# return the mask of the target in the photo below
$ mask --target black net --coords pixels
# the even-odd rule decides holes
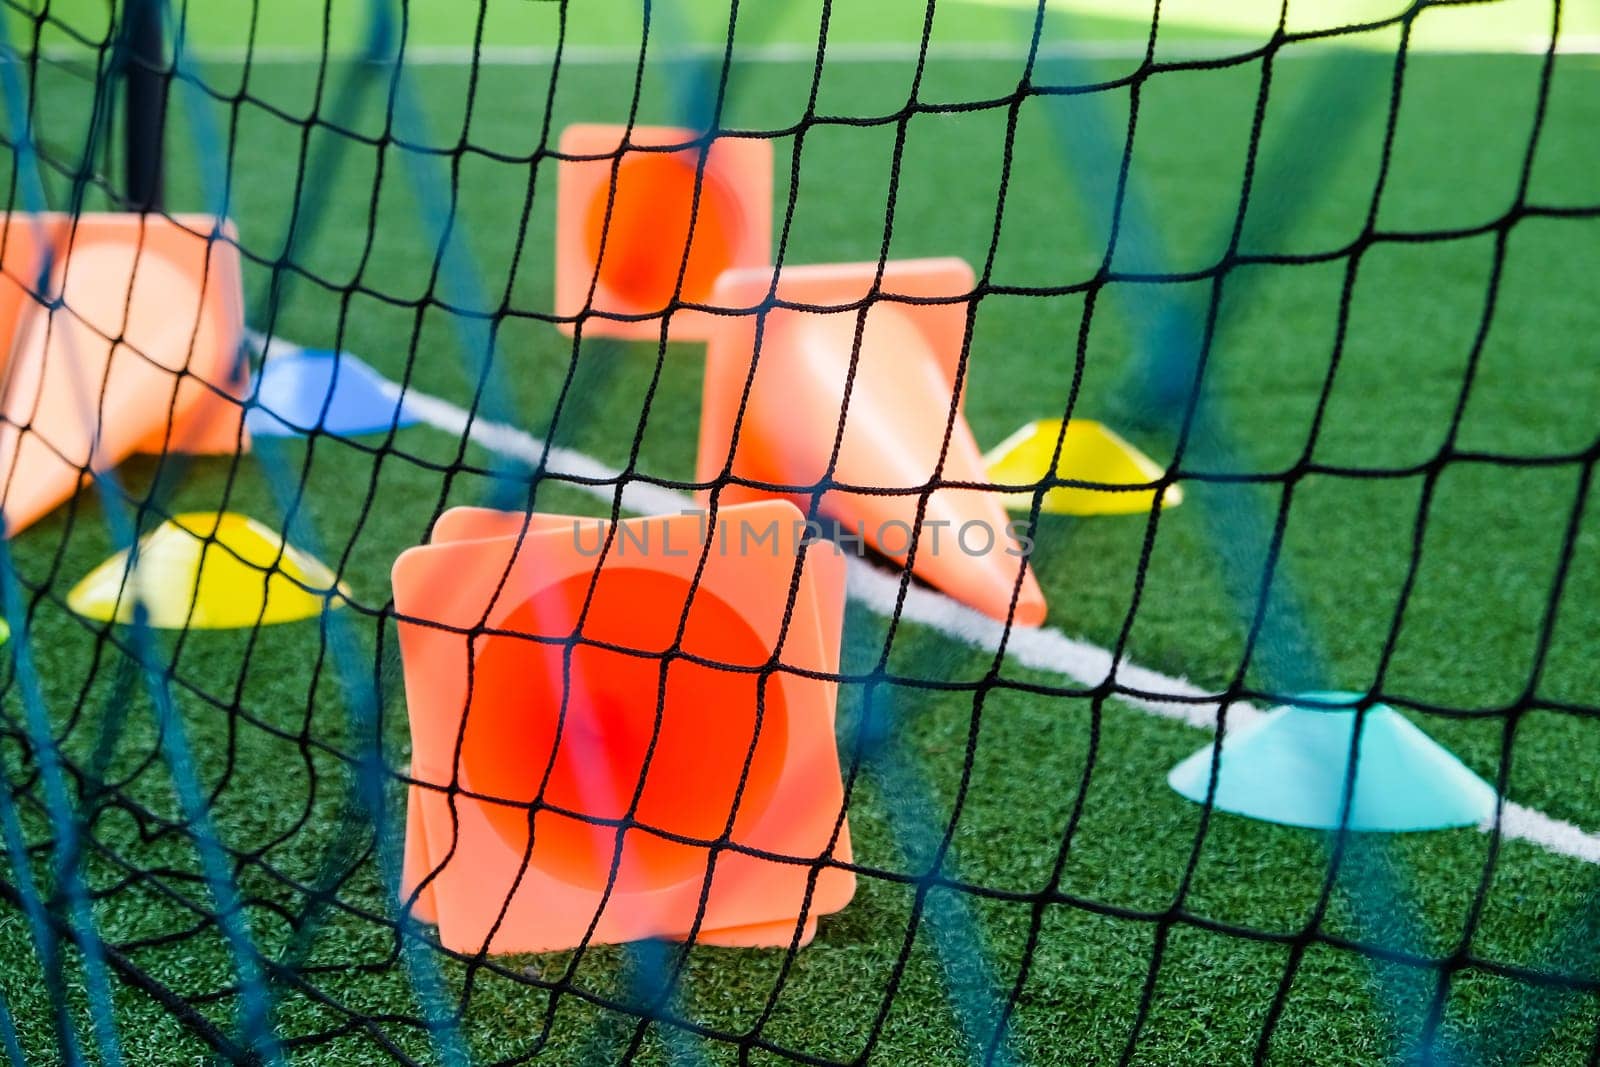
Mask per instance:
[[[1360,14],[960,2],[878,5],[3,1],[6,216],[0,280],[5,462],[0,1041],[14,1062],[1599,1063],[1600,71],[1584,14],[1556,2],[1365,4]],[[1221,771],[1202,774],[1198,804],[1167,787],[1168,772],[1217,733],[1240,735],[1309,689],[1321,710],[1416,724],[1491,786],[1499,799],[1431,834],[1359,834],[1354,782],[1383,755],[1299,768],[1332,778],[1342,830],[1226,815]],[[493,599],[542,516],[692,515],[687,591],[662,635],[605,639],[528,619],[449,614],[474,589]],[[753,831],[722,807],[685,825],[675,813],[706,779],[783,792],[759,739],[771,695],[837,691],[836,721],[809,739],[838,764],[792,799],[824,809],[809,851],[751,844]],[[756,593],[720,577],[707,526],[740,501],[786,494],[851,558],[837,663],[830,658],[830,597],[845,579],[793,564]],[[423,693],[511,712],[630,683],[650,697],[573,770],[548,757],[553,741],[482,739],[458,706],[453,733],[424,742],[413,721]],[[931,468],[891,485],[844,474],[848,420],[902,394],[912,409],[922,369],[876,372],[875,352],[936,319],[948,377],[940,404],[914,411]],[[914,536],[956,490],[1006,486],[1030,566],[966,594]],[[1057,465],[1066,437],[1046,431],[1043,474],[1002,480],[959,465],[969,438],[993,446],[1029,419],[1101,419],[1160,460],[1130,483]],[[837,410],[812,408],[760,370],[786,358],[776,321],[805,308],[844,311]],[[764,216],[716,176],[717,154],[771,150],[771,244],[725,304],[713,262]],[[721,911],[705,864],[784,868],[799,912],[739,948],[739,911]],[[445,538],[436,522],[488,522],[499,571],[448,563],[406,593],[395,559]],[[583,566],[538,611],[597,612],[628,633],[643,588]],[[288,361],[317,361],[368,405],[366,425],[327,402],[283,406],[265,383]],[[766,443],[813,448],[819,477],[768,477],[736,466],[742,421],[769,419]],[[717,392],[726,449],[696,466],[718,373],[712,327],[749,323],[754,357]],[[603,263],[562,279],[562,168],[599,165],[574,255]],[[683,219],[625,184],[640,159],[689,161]],[[860,514],[905,502],[909,562],[851,542]],[[783,287],[769,265],[866,264],[839,295]],[[605,924],[653,905],[638,880],[691,886],[676,924]],[[1052,493],[1092,492],[1140,505],[1118,518],[1059,514]],[[611,268],[605,244],[625,225],[676,235]],[[459,694],[419,633],[474,652]],[[80,582],[135,545],[154,579]],[[619,527],[561,519],[608,560],[627,553]],[[428,745],[506,791],[421,772]],[[203,339],[246,325],[235,360],[200,364]],[[562,139],[575,122],[639,131],[580,149]],[[587,802],[584,766],[622,767],[605,804]],[[1402,765],[1402,804],[1429,793],[1437,766]],[[534,860],[541,828],[578,866],[551,874]],[[728,602],[778,621],[748,648]],[[669,677],[701,679],[668,736]],[[960,258],[929,290],[904,263]],[[188,282],[146,267],[143,249],[190,266]],[[786,744],[801,745],[800,696],[785,695]],[[176,292],[200,277],[210,303],[182,312]],[[507,867],[479,860],[484,841],[515,841]],[[716,717],[748,703],[758,741]],[[145,349],[177,320],[176,360]],[[51,387],[78,408],[17,401]]]

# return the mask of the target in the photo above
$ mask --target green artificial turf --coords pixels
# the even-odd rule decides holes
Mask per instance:
[[[1285,471],[1305,459],[1376,475],[1309,474],[1294,481],[1281,567],[1337,688],[1374,684],[1420,525],[1423,556],[1382,684],[1385,692],[1474,714],[1416,719],[1491,780],[1510,744],[1509,797],[1589,829],[1600,828],[1597,721],[1558,708],[1600,706],[1600,487],[1592,484],[1543,661],[1535,662],[1566,528],[1600,436],[1600,219],[1525,217],[1507,229],[1498,297],[1452,447],[1469,455],[1433,469],[1456,408],[1535,108],[1537,57],[1415,55],[1409,61],[1378,229],[1442,239],[1379,241],[1361,252],[1338,369],[1313,441],[1349,258],[1232,271],[1205,403],[1234,432],[1238,452],[1191,450],[1191,470]],[[1132,1060],[1147,1065],[1248,1062],[1328,874],[1319,835],[1216,815],[1196,846],[1202,812],[1166,788],[1164,774],[1208,736],[976,651],[917,625],[903,624],[876,685],[843,684],[838,736],[848,765],[869,732],[888,738],[862,769],[850,812],[857,861],[881,870],[799,955],[693,947],[671,1012],[704,1031],[759,1040],[747,1062],[782,1063],[773,1046],[811,1059],[902,1064],[972,1063],[995,1028],[997,1003],[1022,982],[1006,1045],[1013,1063],[1116,1062],[1129,1039],[1153,957],[1161,960]],[[274,985],[274,1023],[299,1063],[435,1061],[388,918],[395,910],[369,836],[340,834],[360,737],[328,627],[312,622],[240,632],[161,634],[160,649],[217,833],[233,859],[252,938],[266,958],[290,958],[304,929],[298,981]],[[1377,964],[1346,941],[1441,960],[1463,948],[1512,972],[1470,967],[1452,973],[1437,1049],[1452,1062],[1497,1062],[1494,1042],[1529,1017],[1561,1020],[1524,1062],[1582,1062],[1598,1025],[1594,997],[1564,998],[1514,969],[1600,978],[1583,938],[1560,939],[1600,882],[1594,868],[1517,841],[1502,844],[1479,909],[1489,837],[1466,829],[1357,843],[1296,969],[1265,1056],[1273,1062],[1363,1064],[1410,1057],[1438,977],[1434,969]],[[64,609],[65,592],[115,548],[100,500],[89,494],[12,540],[44,700],[82,801],[98,932],[142,972],[231,1034],[236,977],[165,762],[148,692],[108,637]],[[298,517],[353,591],[353,660],[383,694],[376,733],[389,768],[404,769],[408,742],[388,598],[388,567],[446,505],[494,499],[489,453],[424,426],[383,438],[262,444],[263,456],[197,459],[173,480],[170,510],[232,509],[286,525],[265,471],[288,470]],[[1120,637],[1138,663],[1219,689],[1237,676],[1258,559],[1224,574],[1210,532],[1218,514],[1278,507],[1281,486],[1189,482],[1187,504],[1163,516],[1139,586],[1144,518],[1042,519],[1036,562],[1055,628],[1105,647]],[[395,379],[466,405],[474,384],[451,321],[429,300],[433,229],[418,207],[406,147],[351,144],[319,227],[294,250],[300,268],[276,320],[251,324],[310,346],[344,345]],[[549,308],[554,166],[528,164],[544,126],[625,116],[633,66],[593,62],[564,68],[547,117],[548,65],[491,65],[472,86],[461,66],[425,65],[411,74],[434,148],[470,142],[453,175],[437,154],[420,163],[459,191],[457,235],[498,304]],[[618,466],[640,437],[639,476],[692,479],[702,360],[694,345],[655,346],[566,339],[541,322],[511,316],[498,329],[499,417]],[[1125,249],[1118,270],[1198,271],[1215,263],[1237,198],[1262,68],[1165,72],[1143,82],[1134,166],[1165,250]],[[600,1005],[637,998],[621,948],[466,965],[429,951],[472,1054],[486,1062],[541,1052],[540,1063],[613,1063],[629,1054],[638,1018]],[[1047,106],[1124,129],[1131,97],[1121,89],[1020,107],[990,280],[998,287],[1065,287],[1093,276],[1105,224],[1083,208]],[[905,120],[889,254],[986,259],[996,223],[1009,109],[920,110]],[[228,139],[229,206],[246,249],[268,262],[280,256],[317,84],[314,64],[206,65],[213,118]],[[790,263],[875,259],[884,245],[896,126],[822,120],[774,138],[780,206],[794,195]],[[1067,409],[1084,298],[1014,294],[983,299],[973,341],[966,411],[980,445]],[[1345,144],[1289,136],[1287,118],[1318,82],[1315,58],[1278,63],[1262,152],[1295,146],[1304,163],[1262,198],[1311,197],[1292,232],[1245,232],[1246,251],[1313,253],[1345,247],[1361,231],[1382,151],[1382,106],[1364,115]],[[1600,60],[1561,57],[1526,199],[1550,209],[1600,205]],[[1148,284],[1114,283],[1093,311],[1075,414],[1116,418],[1154,296]],[[57,1058],[49,995],[20,910],[0,907],[0,985],[31,1063]],[[811,65],[748,63],[736,70],[724,126],[785,132],[807,120]],[[911,94],[914,61],[828,63],[811,114],[843,120],[898,114]],[[210,1049],[148,992],[114,980],[115,1016],[128,1063],[202,1062]],[[12,671],[0,746],[40,880],[50,883],[52,833]],[[92,88],[70,68],[41,67],[35,124],[52,159],[81,153]],[[1021,61],[930,61],[917,99],[938,104],[1003,98],[1017,87]],[[637,1063],[739,1063],[737,1046],[661,1023],[644,1031]],[[883,654],[887,621],[854,606],[845,624],[845,674],[871,672]],[[177,115],[171,141],[172,206],[204,206],[188,119]],[[1351,62],[1342,88],[1386,101],[1392,58],[1377,51]],[[638,121],[673,121],[671,66],[650,66]],[[984,892],[929,888],[910,927],[933,844],[954,823],[941,877]],[[603,513],[594,498],[547,480],[534,501],[543,510]],[[68,956],[65,982],[82,1038],[93,1048],[82,956]],[[1049,883],[1082,782],[1088,783],[1051,904],[1030,902]],[[143,458],[118,471],[135,502],[158,474]],[[946,940],[980,946],[991,997]],[[887,17],[862,23],[861,40],[914,36]],[[376,138],[386,112],[375,94],[354,125]],[[1092,73],[1111,80],[1137,69],[1135,59],[1096,61]],[[247,264],[250,306],[261,308],[268,270]],[[958,19],[1002,19],[1001,9],[940,4]],[[1404,889],[1398,902],[1368,906],[1385,877]],[[532,4],[493,6],[498,19],[535,18]],[[555,399],[574,359],[572,398],[557,418]],[[334,874],[327,901],[298,888]],[[52,204],[65,202],[67,176],[49,174]],[[1501,708],[1535,697],[1510,730]],[[1163,459],[1171,442],[1134,435]]]
[[[270,5],[254,0],[174,0],[171,6],[192,45],[200,49],[239,49],[250,43],[270,53],[320,48],[324,42],[335,54],[361,50],[369,6],[364,0],[285,0]],[[823,7],[827,10],[830,45],[896,44],[918,40],[928,19],[925,4],[825,4],[820,0],[793,0],[784,4],[740,4],[738,45],[816,44]],[[493,47],[550,47],[560,36],[562,6],[554,0],[488,0],[465,10],[435,3],[406,5],[407,39],[422,47],[467,47],[478,41]],[[1489,0],[1470,4],[1435,4],[1417,20],[1413,45],[1456,50],[1522,47],[1548,31],[1551,5],[1545,0]],[[1161,40],[1190,45],[1201,40],[1264,42],[1279,24],[1279,0],[1165,0],[1160,5]],[[1039,0],[939,0],[928,30],[933,45],[1015,44],[1031,24]],[[1144,42],[1149,33],[1155,0],[1047,0],[1046,33],[1053,39]],[[637,47],[644,5],[624,0],[597,0],[566,6],[566,44],[579,47]],[[105,37],[112,8],[99,0],[7,0],[16,22],[26,13],[50,12],[43,41],[62,45]],[[1317,33],[1341,26],[1392,21],[1409,6],[1399,0],[1306,0],[1289,5],[1288,33]],[[652,26],[656,47],[687,44],[721,47],[727,37],[728,4],[655,5]],[[1600,14],[1591,5],[1565,4],[1564,33],[1589,36],[1600,29]]]

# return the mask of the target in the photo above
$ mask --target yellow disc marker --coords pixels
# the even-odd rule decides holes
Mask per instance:
[[[1068,421],[1055,471],[1058,478],[1109,485],[1146,485],[1162,478],[1166,470],[1103,424],[1091,420],[1075,419]],[[984,456],[991,481],[1006,485],[1023,485],[1040,482],[1049,475],[1051,459],[1061,432],[1061,420],[1040,420],[1025,425]],[[1114,490],[1059,486],[1046,490],[1042,503],[1043,512],[1077,515],[1148,513],[1155,503],[1156,489]],[[1004,494],[1007,509],[1026,512],[1032,505],[1032,493],[1023,492]],[[1165,488],[1161,506],[1172,507],[1182,503],[1182,490],[1175,484]]]
[[[244,628],[316,617],[348,596],[348,590],[325,564],[290,545],[270,528],[239,514],[198,512],[176,515],[141,540],[133,573],[129,575],[129,552],[120,552],[99,565],[70,592],[67,605],[78,614],[102,621],[133,622],[135,600],[146,605],[149,625],[165,629],[200,628],[211,629]]]

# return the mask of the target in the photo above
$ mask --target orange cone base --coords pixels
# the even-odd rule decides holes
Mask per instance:
[[[4,277],[0,279],[0,352],[5,352],[4,392],[0,399],[0,481],[7,532],[17,533],[74,495],[93,470],[109,469],[136,452],[232,453],[245,446],[242,398],[247,392],[247,369],[239,357],[243,326],[239,255],[233,228],[211,217],[124,214],[36,215],[4,214]],[[51,270],[44,299],[33,288],[47,264]],[[46,298],[59,297],[66,306],[52,316]]]
[[[584,320],[584,335],[653,340],[661,335],[661,317],[677,292],[681,303],[708,304],[716,278],[726,269],[764,264],[771,256],[773,153],[769,140],[720,136],[705,149],[698,146],[676,151],[651,151],[658,147],[690,144],[702,135],[682,128],[575,124],[564,131],[558,148],[563,154],[591,158],[560,161],[557,173],[555,314],[570,320],[588,308],[595,313]],[[716,316],[694,310],[677,310],[670,316],[669,333],[673,340],[705,340],[716,325]],[[571,337],[575,323],[563,320],[558,326]],[[702,151],[706,159],[698,183],[696,177]],[[623,320],[607,315],[646,316]]]
[[[699,515],[628,520],[615,526],[593,519],[456,509],[439,518],[430,544],[403,553],[392,575],[413,742],[402,892],[418,918],[438,924],[442,943],[456,951],[526,952],[659,937],[735,946],[785,946],[814,937],[817,916],[839,910],[854,893],[850,841],[834,732],[835,682],[837,670],[844,597],[843,558],[823,544],[801,550],[801,516],[784,501],[721,509],[703,571],[695,578],[707,535]],[[786,631],[783,622],[797,566],[801,571]],[[747,548],[744,529],[764,539]]]
[[[723,484],[719,492],[724,504],[779,494],[804,508],[827,472],[842,412],[847,411],[833,481],[865,491],[830,489],[821,498],[820,510],[887,557],[903,562],[909,554],[921,496],[928,497],[911,566],[915,575],[993,618],[1030,626],[1042,623],[1047,610],[1043,595],[1024,558],[998,494],[975,489],[924,489],[935,480],[984,484],[989,478],[955,386],[974,277],[969,266],[957,258],[886,263],[880,293],[868,307],[853,379],[851,365],[860,312],[775,309],[766,312],[759,359],[756,355],[757,309],[768,303],[773,267],[730,272],[719,281],[713,303],[741,312],[726,318],[708,346],[697,479],[722,484],[728,476],[760,484]],[[869,297],[879,264],[784,267],[777,280],[778,299],[825,308],[854,305]],[[948,425],[949,446],[940,465]]]
[[[413,787],[408,794],[407,827],[404,850],[403,898],[415,898],[411,910],[414,918],[424,923],[439,924],[439,918],[432,885],[424,885],[431,871],[431,861],[427,846],[423,796],[426,790]],[[785,920],[777,922],[711,929],[703,925],[694,936],[695,943],[720,947],[743,948],[787,947],[794,942],[796,921]],[[815,912],[805,917],[797,947],[804,947],[814,940],[819,927]],[[674,940],[686,940],[686,935],[681,932],[665,935]],[[840,841],[848,845],[847,827]]]

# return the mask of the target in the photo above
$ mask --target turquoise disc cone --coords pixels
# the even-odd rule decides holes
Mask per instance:
[[[1221,810],[1272,823],[1324,829],[1339,828],[1356,710],[1290,706],[1279,707],[1258,720],[1224,735],[1214,806]],[[1386,705],[1373,705],[1364,716],[1348,828],[1358,831],[1412,831],[1476,825],[1493,815],[1495,790],[1415,725]],[[1209,745],[1175,766],[1167,780],[1178,793],[1199,804],[1206,800],[1217,745]],[[1360,697],[1345,693],[1312,693],[1306,698],[1327,704],[1354,703]]]

